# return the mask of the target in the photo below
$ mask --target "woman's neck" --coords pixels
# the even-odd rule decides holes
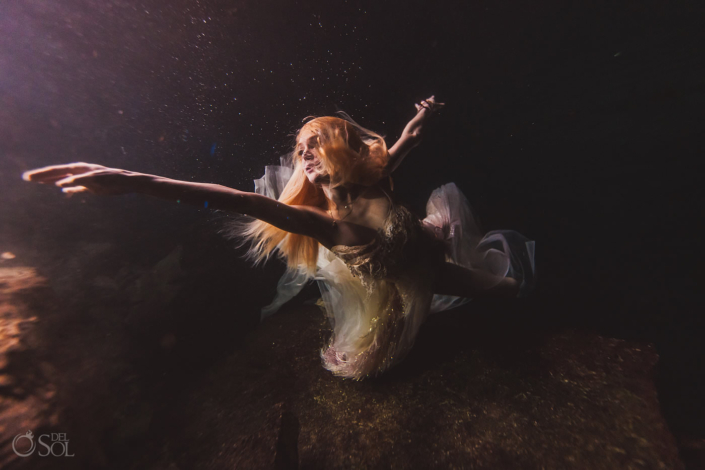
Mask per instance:
[[[336,207],[340,207],[348,205],[355,201],[365,191],[366,187],[361,185],[350,184],[333,187],[325,184],[321,186],[328,199],[331,200]]]

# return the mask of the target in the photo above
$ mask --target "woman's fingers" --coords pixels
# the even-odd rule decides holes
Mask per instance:
[[[69,196],[81,192],[88,192],[99,195],[113,195],[124,194],[131,191],[130,176],[134,173],[123,170],[105,167],[101,165],[82,163],[50,166],[29,171],[23,174],[23,180],[41,183],[53,183]]]
[[[62,179],[55,182],[55,185],[62,188],[63,192],[69,194],[86,191],[98,195],[116,195],[128,193],[132,190],[129,184],[129,175],[123,170],[108,168],[101,168],[90,172],[78,175],[73,175]]]
[[[54,184],[59,187],[63,187],[73,185],[75,178],[72,174],[71,176],[56,180]]]
[[[81,183],[85,184],[89,183],[91,178],[102,171],[99,169],[76,175],[72,175],[56,181],[55,185],[63,188],[76,185],[77,183]]]
[[[427,99],[421,101],[420,103],[415,105],[417,112],[421,112],[425,108],[432,112],[436,111],[442,108],[446,103],[440,103],[435,101],[435,95],[433,95]]]
[[[432,95],[431,97],[426,100],[424,100],[433,106],[437,107],[441,107],[445,105],[445,103],[436,102],[435,99],[435,95]]]
[[[73,175],[70,173],[60,172],[62,173],[57,173],[52,175],[48,175],[39,177],[34,176],[26,177],[23,174],[23,180],[28,181],[35,182],[41,184],[48,184],[53,183],[68,176]]]
[[[76,193],[90,191],[84,186],[76,186],[72,187],[62,188],[62,192],[64,193],[69,197]]]
[[[431,110],[432,108],[430,104],[425,100],[422,100],[420,104],[415,104],[416,108],[417,108],[417,112],[419,112],[425,108]]]
[[[101,165],[89,164],[81,162],[69,164],[48,166],[24,172],[22,175],[23,180],[28,181],[42,183],[52,183],[72,175],[77,175],[93,171],[103,167]]]

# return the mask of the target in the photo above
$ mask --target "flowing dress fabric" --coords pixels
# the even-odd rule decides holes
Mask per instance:
[[[420,327],[430,313],[444,311],[467,303],[471,299],[433,294],[433,289],[444,261],[494,274],[488,288],[499,283],[506,275],[522,280],[522,292],[528,291],[534,283],[534,242],[511,230],[501,230],[482,234],[473,216],[469,203],[453,182],[434,190],[427,204],[427,216],[421,221],[403,206],[392,203],[386,221],[371,242],[357,246],[335,246],[329,250],[320,245],[316,276],[332,331],[329,343],[320,351],[324,367],[338,376],[359,380],[380,373],[404,359],[411,349]],[[281,278],[274,301],[262,310],[262,320],[296,295],[311,278],[304,270],[289,271]],[[267,166],[264,177],[256,181],[256,193],[279,196],[292,170],[285,166]]]

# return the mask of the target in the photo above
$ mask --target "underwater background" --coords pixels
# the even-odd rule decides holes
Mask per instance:
[[[1,463],[16,468],[705,468],[705,319],[702,306],[702,169],[705,92],[701,5],[696,2],[560,1],[452,2],[30,0],[0,4],[0,410]],[[339,380],[320,367],[318,352],[329,332],[314,283],[267,322],[259,324],[260,308],[270,302],[285,266],[278,260],[253,269],[219,232],[229,214],[140,196],[63,196],[57,188],[28,185],[19,175],[36,167],[78,161],[253,191],[253,181],[290,149],[304,117],[346,111],[360,124],[385,136],[390,147],[415,112],[413,104],[432,95],[445,104],[423,140],[394,175],[394,192],[421,215],[431,190],[453,180],[469,199],[485,230],[511,228],[536,241],[537,290],[522,301],[478,301],[428,319],[413,351],[399,368],[374,381],[355,383]],[[75,457],[17,457],[10,444],[24,432],[66,434]]]

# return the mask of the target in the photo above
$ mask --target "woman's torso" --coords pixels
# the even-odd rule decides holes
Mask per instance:
[[[389,188],[384,188],[381,184],[376,184],[365,189],[353,203],[350,209],[341,208],[340,212],[335,211],[327,212],[316,208],[315,210],[331,218],[332,226],[336,227],[335,242],[328,247],[328,243],[320,242],[329,249],[333,246],[357,246],[367,244],[377,236],[386,226],[389,221],[394,205]]]
[[[443,243],[427,231],[419,218],[402,205],[394,203],[387,190],[378,187],[370,189],[354,220],[350,224],[373,232],[360,242],[336,245],[330,249],[345,262],[355,275],[359,277],[365,285],[371,286],[370,279],[392,278],[397,280],[401,276],[415,278],[419,278],[418,269],[426,271],[432,276],[437,267],[445,260]]]
[[[351,212],[332,213],[339,231],[339,241],[328,248],[344,259],[347,265],[355,258],[354,264],[375,261],[371,264],[397,265],[409,267],[420,263],[427,264],[419,258],[430,257],[437,260],[442,248],[431,233],[427,233],[419,218],[401,205],[395,203],[391,195],[391,188],[386,180],[373,186],[368,187],[354,203]]]

